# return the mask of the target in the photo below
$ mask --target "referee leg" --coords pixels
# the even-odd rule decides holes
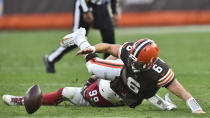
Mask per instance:
[[[113,26],[109,28],[100,29],[100,31],[102,38],[103,42],[106,43],[114,44],[115,42],[115,38],[114,27]],[[108,57],[110,55],[106,53],[105,55],[104,53],[104,58]]]
[[[51,73],[55,73],[55,69],[54,64],[60,60],[67,52],[69,52],[77,47],[77,46],[73,45],[75,46],[67,47],[69,48],[64,48],[60,46],[51,53],[49,55],[45,55],[44,58],[45,68],[46,72]],[[82,9],[81,9],[79,4],[76,2],[74,6],[75,7],[74,12],[74,21],[73,25],[74,25],[72,30],[74,31],[79,28],[82,27],[84,27],[85,28],[87,33],[86,32],[86,36],[89,30],[90,25],[84,22],[82,15]]]

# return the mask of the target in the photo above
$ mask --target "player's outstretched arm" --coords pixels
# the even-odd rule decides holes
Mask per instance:
[[[120,46],[119,44],[112,44],[104,43],[100,43],[98,44],[97,44],[94,46],[89,47],[84,49],[77,52],[76,55],[85,54],[97,52],[95,53],[108,53],[116,57],[118,57],[119,50]]]
[[[189,92],[187,92],[181,84],[175,79],[167,88],[167,89],[177,96],[181,98],[185,103],[186,101],[187,106],[192,110],[192,113],[200,114],[201,113],[205,113],[197,102],[192,96]]]

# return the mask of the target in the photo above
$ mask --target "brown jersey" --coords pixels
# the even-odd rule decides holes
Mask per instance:
[[[143,99],[152,97],[156,94],[160,87],[167,87],[173,81],[175,77],[173,72],[168,65],[159,58],[157,60],[151,68],[145,71],[139,71],[132,68],[128,61],[129,56],[130,54],[130,50],[133,45],[133,43],[126,43],[121,47],[120,52],[121,50],[120,57],[124,64],[124,68],[122,69],[120,77],[116,78],[115,82],[111,82],[111,88],[117,93],[121,96],[121,97],[129,106],[134,108],[137,105],[141,103]],[[118,85],[114,85],[117,84],[118,82]]]

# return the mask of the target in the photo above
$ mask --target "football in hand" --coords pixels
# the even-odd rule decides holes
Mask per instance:
[[[36,84],[37,85],[34,85],[30,88],[28,90],[24,96],[24,105],[27,112],[27,113],[31,114],[37,111],[40,107],[42,103],[42,92],[40,86]]]

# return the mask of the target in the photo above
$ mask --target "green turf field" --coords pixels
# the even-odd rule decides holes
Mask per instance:
[[[68,102],[65,102],[57,106],[41,106],[37,112],[31,115],[27,114],[23,106],[7,106],[0,98],[0,118],[26,118],[30,117],[41,118],[64,118],[71,117],[88,118],[103,117],[101,118],[110,117],[123,117],[128,118],[132,117],[135,118],[139,117],[148,118],[167,118],[171,117],[175,118],[210,117],[210,38],[210,26],[189,26],[185,27],[140,28],[126,28],[116,29],[116,42],[121,44],[127,41],[135,41],[141,38],[150,38],[154,40],[158,43],[160,50],[159,56],[170,65],[174,72],[176,77],[182,84],[198,101],[202,107],[207,113],[203,115],[199,115],[191,114],[190,110],[185,103],[175,96],[170,94],[172,101],[176,104],[178,108],[172,111],[162,111],[152,105],[146,101],[141,105],[133,109],[126,107],[103,108],[89,107],[81,107],[75,106]],[[83,86],[90,75],[88,73],[85,66],[85,62],[81,56],[73,56],[78,49],[77,49],[72,52],[67,54],[63,59],[56,64],[56,74],[49,74],[45,73],[43,62],[43,56],[48,53],[49,53],[59,45],[59,40],[65,35],[72,31],[70,30],[12,30],[8,31],[0,31],[0,97],[4,94],[24,95],[27,89],[34,84],[39,84],[42,89],[43,93],[54,91],[61,87],[68,86]],[[101,38],[99,32],[95,30],[91,30],[89,33],[89,43],[94,44],[101,42]],[[163,88],[158,93],[162,98],[167,93],[167,89]]]

